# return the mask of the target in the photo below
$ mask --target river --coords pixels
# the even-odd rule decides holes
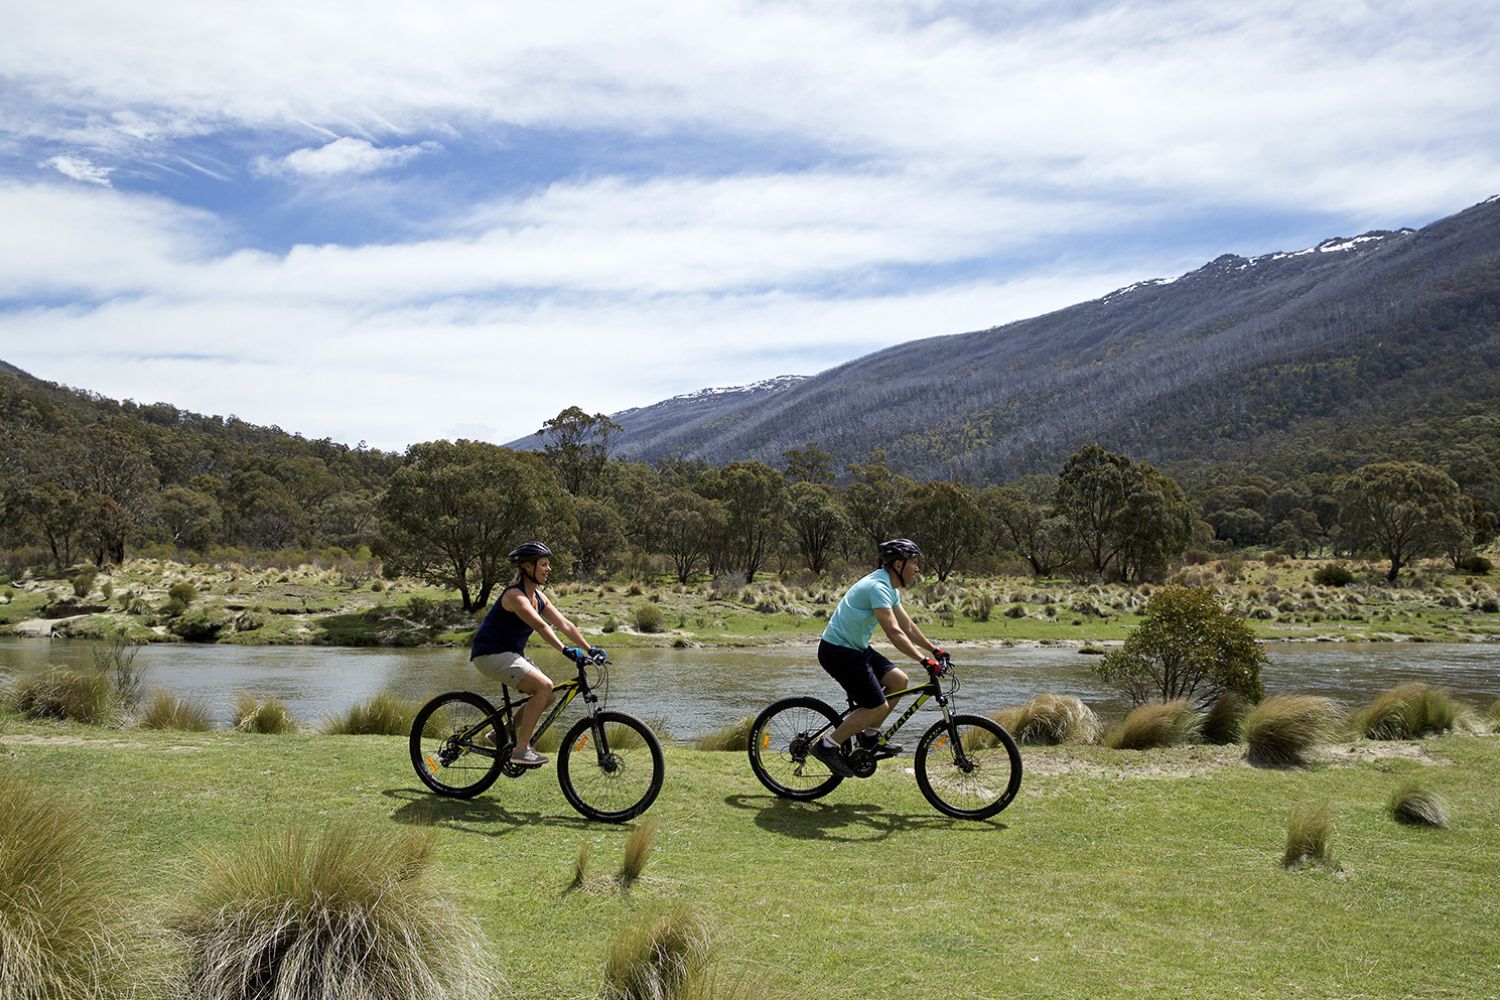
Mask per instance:
[[[281,698],[300,721],[315,723],[385,689],[416,698],[455,688],[499,693],[467,664],[465,650],[156,644],[140,648],[137,664],[147,669],[147,684],[205,703],[222,724],[237,692]],[[841,708],[840,692],[816,664],[813,647],[781,646],[751,649],[622,649],[614,653],[609,675],[609,705],[648,718],[662,718],[675,738],[690,739],[752,713],[779,697],[803,693],[816,695]],[[1274,643],[1265,645],[1271,662],[1263,674],[1267,692],[1300,691],[1329,695],[1350,706],[1364,703],[1375,693],[1402,681],[1419,680],[1443,686],[1464,701],[1484,707],[1500,696],[1500,646],[1411,643]],[[963,710],[986,712],[1045,692],[1078,696],[1103,716],[1121,716],[1127,707],[1115,691],[1097,681],[1090,670],[1096,659],[1065,647],[959,647],[954,649],[961,685],[957,701]],[[0,638],[0,671],[27,676],[52,666],[89,667],[98,644],[87,641]],[[571,666],[551,651],[537,657],[554,678],[570,676]]]

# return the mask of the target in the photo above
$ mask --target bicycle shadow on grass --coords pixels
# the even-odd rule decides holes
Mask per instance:
[[[382,794],[401,803],[391,814],[392,819],[402,824],[449,829],[491,837],[503,837],[524,828],[540,826],[591,829],[596,825],[580,817],[564,815],[545,816],[537,811],[510,811],[492,798],[481,797],[462,799],[441,797],[417,788],[405,787],[384,790]]]
[[[732,807],[755,812],[754,823],[768,832],[800,839],[845,842],[877,842],[885,840],[898,833],[931,830],[962,831],[1003,830],[1009,828],[998,820],[961,820],[940,815],[887,812],[874,803],[840,803],[802,802],[766,795],[728,795],[724,801]]]

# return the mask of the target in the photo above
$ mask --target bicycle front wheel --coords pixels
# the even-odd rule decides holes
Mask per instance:
[[[607,822],[625,822],[643,813],[655,800],[660,791],[664,775],[664,759],[658,738],[644,723],[632,716],[620,712],[602,711],[594,718],[585,717],[577,722],[564,737],[557,758],[559,784],[568,802],[584,817]]]
[[[492,726],[495,709],[481,696],[468,692],[449,692],[432,699],[417,712],[409,737],[410,757],[418,777],[432,791],[448,797],[469,798],[480,794],[492,785],[501,773],[503,753],[508,753],[508,738],[498,731],[493,739],[497,747],[482,742]]]
[[[996,814],[1008,806],[1018,791],[1022,775],[1021,755],[1011,737],[997,722],[976,715],[954,715],[950,721],[939,721],[924,734],[916,750],[914,768],[919,787],[926,798],[940,812],[957,818],[982,819]]]
[[[831,732],[840,722],[840,716],[826,703],[811,697],[794,697],[778,701],[764,709],[755,720],[750,730],[748,753],[752,770],[761,783],[777,796],[802,801],[817,799],[836,788],[843,779],[810,753],[812,742],[825,732]]]

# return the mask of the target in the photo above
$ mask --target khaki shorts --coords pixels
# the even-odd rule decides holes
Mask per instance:
[[[470,661],[485,677],[511,687],[518,687],[529,671],[538,671],[537,667],[521,654],[509,652],[502,652],[475,657]]]

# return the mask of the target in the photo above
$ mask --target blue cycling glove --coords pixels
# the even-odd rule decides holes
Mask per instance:
[[[588,655],[592,658],[607,660],[607,653],[602,647],[592,646],[588,649]]]
[[[585,651],[577,647],[573,647],[569,646],[564,648],[563,653],[566,657],[575,662],[579,662],[586,657]]]

